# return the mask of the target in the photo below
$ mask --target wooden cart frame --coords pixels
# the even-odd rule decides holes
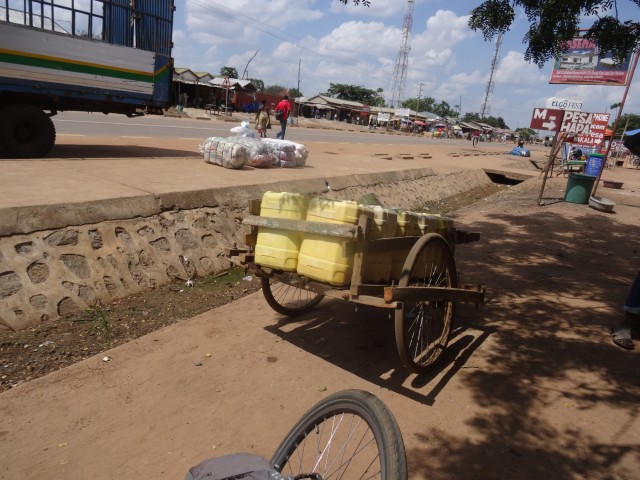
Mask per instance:
[[[261,278],[264,296],[270,306],[277,312],[287,316],[299,315],[315,307],[325,296],[367,305],[394,310],[396,343],[399,355],[406,368],[415,373],[424,373],[438,360],[448,343],[457,302],[484,303],[484,289],[482,285],[459,285],[454,256],[455,246],[479,240],[479,234],[450,228],[445,236],[435,233],[429,233],[422,236],[408,236],[377,239],[372,235],[373,219],[361,214],[358,225],[347,225],[284,219],[258,216],[260,200],[250,202],[250,214],[241,223],[253,227],[245,240],[248,248],[234,248],[226,251],[231,261],[252,271]],[[345,287],[336,287],[309,279],[298,274],[261,266],[255,263],[253,248],[257,244],[257,228],[265,228],[318,234],[342,238],[355,245],[353,270],[350,284]],[[362,281],[368,254],[399,251],[409,251],[405,260],[400,278],[390,284],[370,284]]]

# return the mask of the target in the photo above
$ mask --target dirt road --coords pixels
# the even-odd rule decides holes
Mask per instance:
[[[102,355],[0,394],[0,478],[99,479],[130,478],[182,478],[189,467],[206,458],[243,450],[269,456],[295,420],[318,399],[344,388],[361,388],[379,395],[396,415],[406,443],[411,479],[636,479],[640,470],[640,378],[637,374],[638,352],[622,351],[611,344],[607,328],[620,320],[622,304],[640,262],[640,205],[632,188],[618,194],[615,215],[600,213],[585,206],[551,200],[562,195],[566,179],[551,180],[546,207],[534,207],[539,185],[534,179],[457,213],[456,223],[482,234],[481,242],[460,246],[456,255],[462,282],[487,284],[487,303],[477,311],[467,305],[459,307],[456,330],[443,359],[429,376],[407,375],[395,352],[392,321],[380,310],[325,300],[312,312],[290,323],[269,309],[259,292],[109,351],[110,362],[102,362]]]

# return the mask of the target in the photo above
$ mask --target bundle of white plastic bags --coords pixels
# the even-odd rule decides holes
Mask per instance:
[[[308,156],[308,149],[302,144],[285,140],[265,138],[256,138],[247,121],[243,121],[241,125],[230,130],[235,135],[227,138],[219,137],[211,137],[206,139],[199,149],[206,162],[233,169],[239,169],[246,165],[259,168],[276,167],[290,168],[304,166]]]

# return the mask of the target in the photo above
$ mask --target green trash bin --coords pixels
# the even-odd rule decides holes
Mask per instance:
[[[588,204],[589,199],[594,185],[597,178],[596,176],[574,173],[570,173],[568,180],[564,198],[565,201],[578,204]]]

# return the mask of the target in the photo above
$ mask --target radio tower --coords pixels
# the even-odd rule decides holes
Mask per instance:
[[[494,76],[499,60],[500,49],[502,41],[503,35],[501,32],[496,40],[495,50],[491,66],[489,79],[487,83],[483,101],[481,106],[480,117],[482,119],[490,115],[491,103],[494,87]]]
[[[404,19],[402,34],[402,42],[398,52],[392,80],[390,107],[394,108],[398,108],[404,98],[405,85],[410,47],[410,33],[413,21],[413,11],[415,0],[408,0],[407,8]]]

